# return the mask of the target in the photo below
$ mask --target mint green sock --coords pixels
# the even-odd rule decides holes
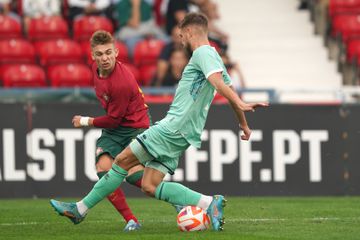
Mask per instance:
[[[103,176],[105,176],[108,171],[101,171],[103,172],[98,172],[97,175],[100,180]]]
[[[82,198],[84,203],[89,209],[93,207],[103,199],[113,192],[116,188],[120,186],[126,176],[127,176],[128,172],[122,168],[115,164],[112,164],[112,169],[99,180],[94,186],[92,190],[88,193],[86,197]]]
[[[190,189],[178,183],[172,182],[163,182],[158,185],[158,186],[155,193],[155,197],[160,200],[161,200],[177,205],[185,206],[189,205],[196,206],[200,200],[201,194]]]

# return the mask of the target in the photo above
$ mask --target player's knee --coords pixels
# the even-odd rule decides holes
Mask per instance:
[[[156,186],[150,183],[146,183],[142,182],[141,190],[147,195],[153,197],[155,196]]]
[[[127,171],[133,167],[139,164],[139,162],[129,148],[127,148],[115,157],[114,163],[121,167]]]
[[[123,152],[122,152],[116,156],[114,160],[114,163],[120,166],[125,165],[127,164],[128,160],[128,155]]]
[[[123,157],[122,159],[121,154],[120,154],[116,156],[114,160],[114,163],[118,165],[120,165],[123,160]]]
[[[99,172],[109,171],[111,168],[113,162],[113,158],[108,154],[102,154],[104,155],[100,156],[99,160],[96,164],[96,171]]]
[[[114,161],[114,163],[122,168],[127,171],[132,167],[128,158],[129,157],[123,154],[118,154],[120,155],[117,155]]]

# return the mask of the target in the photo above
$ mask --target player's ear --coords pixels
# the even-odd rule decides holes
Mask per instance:
[[[114,47],[115,55],[117,57],[118,57],[119,51],[117,47]]]
[[[91,51],[91,57],[94,62],[95,60],[95,56],[94,51]]]
[[[191,39],[195,36],[193,35],[197,35],[198,28],[197,30],[196,27],[192,26],[189,26],[188,29],[188,39]]]
[[[192,36],[192,28],[188,27],[187,27],[185,28],[185,32],[188,36],[188,37]]]

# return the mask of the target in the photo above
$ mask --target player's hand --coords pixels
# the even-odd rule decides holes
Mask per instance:
[[[79,115],[75,115],[72,120],[72,123],[75,128],[80,128],[82,127],[80,123],[81,116]]]
[[[250,112],[255,112],[255,109],[261,107],[267,107],[270,105],[267,103],[247,103],[245,104],[241,107],[241,109],[242,111],[247,112],[252,111]]]
[[[243,130],[243,134],[241,135],[241,139],[243,140],[247,140],[245,141],[249,140],[251,133],[251,131],[249,127],[248,126],[244,126],[244,127],[240,125],[241,130]]]

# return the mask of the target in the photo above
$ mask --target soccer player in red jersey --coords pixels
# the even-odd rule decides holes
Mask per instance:
[[[148,108],[144,101],[143,95],[133,75],[127,67],[116,59],[118,52],[114,45],[114,40],[110,33],[103,31],[96,31],[90,39],[91,44],[92,54],[94,62],[92,68],[94,83],[94,88],[98,99],[106,112],[106,115],[97,117],[74,116],[72,120],[74,127],[92,127],[103,128],[101,137],[97,140],[96,159],[96,169],[99,179],[105,175],[111,168],[114,159],[122,150],[126,148],[135,137],[149,127],[150,123]],[[114,192],[107,197],[108,199],[125,219],[127,223],[124,231],[130,231],[139,229],[140,225],[130,209],[126,201],[125,196],[121,188],[117,188]],[[128,182],[140,188],[144,168],[140,165],[132,168],[126,180]]]

